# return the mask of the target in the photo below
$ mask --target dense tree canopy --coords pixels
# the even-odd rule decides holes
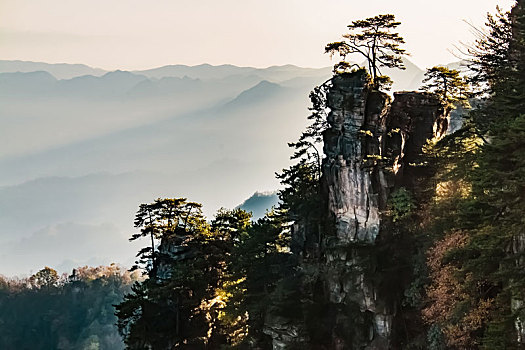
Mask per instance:
[[[446,235],[437,241],[429,254],[430,275],[431,281],[427,291],[430,303],[423,311],[429,323],[441,329],[449,348],[458,349],[514,349],[523,347],[525,334],[521,319],[525,316],[524,303],[525,277],[523,273],[524,235],[523,217],[524,208],[525,124],[524,106],[525,78],[525,19],[522,4],[518,1],[512,11],[488,17],[487,29],[476,43],[472,65],[477,71],[476,78],[484,89],[484,101],[480,108],[473,111],[463,130],[445,139],[438,147],[442,153],[438,155],[438,162],[443,165],[441,189],[452,188],[457,189],[448,193],[442,191],[434,211],[429,214],[435,214],[434,222]]]
[[[151,348],[156,349],[178,348],[183,349],[217,349],[221,347],[241,347],[249,343],[265,343],[261,327],[264,320],[264,308],[275,283],[281,276],[280,271],[286,267],[286,252],[280,252],[286,245],[282,235],[284,225],[273,214],[252,224],[250,214],[240,209],[220,209],[212,221],[207,223],[201,213],[199,204],[188,202],[182,198],[158,199],[150,204],[142,204],[137,214],[136,226],[142,230],[131,238],[146,237],[160,242],[140,251],[138,255],[148,260],[155,259],[153,264],[146,262],[147,280],[133,284],[132,291],[117,307],[118,327],[129,349]]]
[[[141,277],[139,272],[131,273],[116,265],[93,267],[83,267],[75,269],[71,275],[59,276],[55,270],[46,267],[27,279],[9,279],[0,277],[0,348],[7,350],[32,349],[39,350],[59,349],[64,350],[90,349],[113,350],[123,349],[124,345],[114,325],[117,319],[114,315],[114,304],[120,302],[124,294],[129,292],[132,283]]]

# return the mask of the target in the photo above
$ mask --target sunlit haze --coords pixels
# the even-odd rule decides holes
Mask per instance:
[[[74,63],[82,63],[106,69],[143,69],[170,64],[229,64],[260,67],[288,64],[310,67],[327,66],[331,64],[329,57],[323,54],[324,43],[338,39],[352,20],[373,16],[380,13],[393,13],[403,23],[398,30],[406,40],[406,48],[412,54],[411,60],[422,68],[458,60],[450,51],[461,42],[468,42],[474,40],[465,21],[477,26],[482,25],[487,13],[495,10],[494,0],[443,1],[387,0],[364,1],[340,0],[269,0],[265,1],[245,0],[203,1],[171,0],[144,1],[140,0],[3,0],[0,4],[0,59]],[[507,0],[498,2],[504,8],[508,8],[512,1]]]

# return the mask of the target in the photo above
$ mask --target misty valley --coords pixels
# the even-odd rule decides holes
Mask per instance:
[[[499,8],[487,15],[484,28],[473,27],[474,42],[463,47],[459,61],[421,68],[413,63],[395,15],[381,14],[351,21],[344,33],[323,47],[334,67],[316,68],[282,65],[260,68],[231,65],[169,65],[143,70],[108,70],[75,64],[0,59],[0,349],[129,350],[391,350],[516,350],[525,348],[525,222],[525,2],[513,0],[509,12]]]

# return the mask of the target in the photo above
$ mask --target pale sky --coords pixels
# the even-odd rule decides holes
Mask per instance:
[[[38,61],[53,63],[81,63],[106,69],[144,69],[170,64],[183,64],[194,65],[203,63],[263,67],[274,65],[292,64],[308,67],[321,67],[333,64],[323,50],[325,43],[339,40],[350,21],[392,12],[402,24],[398,30],[407,42],[405,48],[412,54],[409,59],[422,68],[459,60],[449,51],[461,42],[471,42],[473,38],[466,21],[478,26],[483,24],[487,12],[494,12],[496,5],[508,9],[514,0],[441,0],[437,1],[413,0],[153,0],[0,0],[0,59]]]

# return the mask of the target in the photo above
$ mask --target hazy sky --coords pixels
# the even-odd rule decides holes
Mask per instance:
[[[468,42],[473,40],[465,20],[476,25],[482,25],[487,11],[493,12],[497,4],[508,9],[513,0],[441,0],[437,1],[413,0],[157,0],[0,0],[0,58],[51,62],[82,63],[106,69],[140,69],[169,64],[230,64],[261,67],[291,63],[302,66],[320,67],[331,65],[329,57],[323,54],[324,43],[337,40],[352,20],[373,16],[382,13],[393,13],[402,23],[398,30],[406,40],[406,47],[412,55],[411,60],[422,68],[458,60],[449,51],[461,42]]]

